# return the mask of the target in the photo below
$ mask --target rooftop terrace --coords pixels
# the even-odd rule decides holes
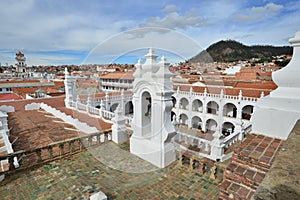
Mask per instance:
[[[180,167],[176,162],[164,169],[157,169],[145,161],[123,150],[124,146],[118,146],[111,142],[99,146],[99,147],[77,154],[70,158],[56,161],[30,171],[16,173],[6,178],[0,185],[0,199],[79,199],[83,197],[87,197],[91,194],[101,191],[105,193],[110,199],[217,199],[219,190],[216,182],[210,181],[202,175],[193,170]]]

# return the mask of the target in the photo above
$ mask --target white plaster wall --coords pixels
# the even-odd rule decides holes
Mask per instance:
[[[25,105],[25,110],[36,110],[40,109],[40,103],[35,103],[34,101],[33,103]]]
[[[11,112],[15,112],[15,108],[13,106],[9,106],[4,105],[0,106],[0,111],[3,111],[7,113]]]

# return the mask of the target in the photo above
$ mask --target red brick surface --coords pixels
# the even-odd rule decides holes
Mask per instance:
[[[259,185],[263,180],[266,174],[271,167],[283,144],[283,141],[276,139],[260,135],[250,134],[246,138],[235,150],[232,159],[231,163],[227,166],[224,181],[220,185],[219,199],[224,200],[229,199],[229,195],[233,195],[234,199],[251,199],[255,191]]]

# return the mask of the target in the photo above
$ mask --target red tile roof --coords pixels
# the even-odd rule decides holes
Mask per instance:
[[[20,50],[17,54],[16,52],[16,56],[24,56],[23,52],[22,54]]]
[[[133,74],[133,72],[117,72],[113,73],[109,73],[101,76],[100,78],[103,79],[127,79],[132,80],[134,79]]]
[[[65,96],[61,96],[59,97],[46,98],[38,99],[32,99],[20,100],[5,102],[0,102],[0,106],[5,105],[9,106],[13,106],[15,109],[15,111],[24,111],[25,109],[25,105],[29,104],[33,102],[40,103],[42,102],[61,111],[66,113],[66,114],[70,115],[74,118],[76,118],[83,122],[87,123],[88,125],[96,127],[99,130],[105,130],[110,129],[112,124],[104,122],[104,121],[99,118],[92,117],[87,114],[79,112],[75,110],[69,109],[66,108],[64,102]]]
[[[238,82],[235,86],[235,88],[239,88],[252,89],[260,89],[269,90],[273,90],[277,88],[277,85],[272,81],[265,81],[261,82]]]
[[[0,101],[7,100],[18,100],[23,99],[21,97],[14,93],[3,93],[5,94],[0,94]]]
[[[16,79],[12,79],[14,80],[0,81],[0,85],[2,83],[6,83],[4,84],[9,83],[32,83],[41,82],[38,80],[28,80]]]
[[[39,103],[43,102],[53,107],[64,107],[64,101],[65,97],[63,94],[62,96],[56,97],[47,98],[35,99],[27,99],[12,101],[4,101],[0,102],[0,106],[5,105],[9,106],[13,106],[15,109],[15,111],[24,111],[25,109],[25,105],[29,104],[34,102]]]

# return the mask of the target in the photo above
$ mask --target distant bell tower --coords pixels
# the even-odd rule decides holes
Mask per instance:
[[[21,73],[26,73],[26,62],[25,64],[26,59],[24,55],[20,50],[16,55],[15,59],[16,61],[16,72]]]
[[[176,133],[174,126],[171,121],[171,110],[173,105],[171,96],[173,93],[171,78],[172,74],[169,70],[169,63],[167,63],[164,56],[161,57],[161,61],[157,62],[156,60],[158,56],[154,54],[154,52],[151,48],[146,55],[146,61],[143,65],[140,59],[136,65],[136,70],[134,74],[135,79],[133,83],[133,100],[134,114],[132,124],[133,130],[133,134],[130,139],[130,152],[151,163],[158,167],[162,168],[170,164],[176,160],[175,149],[171,139]]]

